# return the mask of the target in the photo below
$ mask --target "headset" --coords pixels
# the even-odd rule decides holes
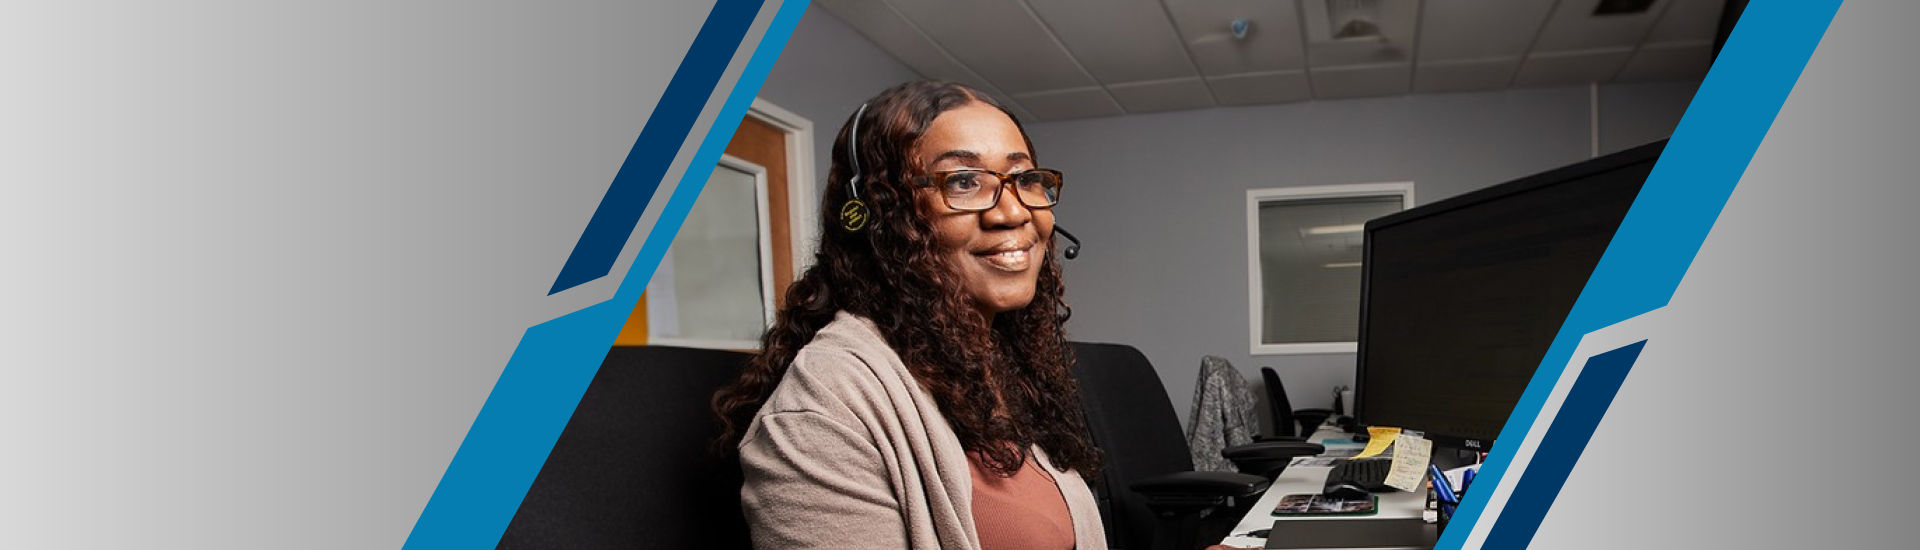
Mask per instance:
[[[862,176],[859,164],[858,145],[858,124],[869,104],[863,103],[854,116],[849,133],[849,160],[852,170],[852,174],[848,184],[849,198],[841,207],[839,217],[842,229],[851,232],[856,232],[864,228],[870,218],[868,206],[860,199],[859,186]]]

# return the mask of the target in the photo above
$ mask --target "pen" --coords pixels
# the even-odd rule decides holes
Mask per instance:
[[[1432,478],[1432,485],[1442,503],[1452,505],[1458,502],[1454,494],[1443,473],[1435,466],[1429,464],[1429,473]]]

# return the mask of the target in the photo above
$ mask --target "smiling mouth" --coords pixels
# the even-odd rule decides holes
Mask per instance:
[[[1027,270],[1031,266],[1034,244],[1028,244],[1023,247],[1017,248],[1008,247],[974,254],[985,264],[996,269],[1011,272],[1019,272]]]

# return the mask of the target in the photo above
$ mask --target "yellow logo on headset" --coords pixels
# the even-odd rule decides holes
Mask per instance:
[[[840,219],[843,229],[851,232],[860,230],[867,224],[869,216],[866,205],[858,199],[852,199],[843,204],[840,214]]]

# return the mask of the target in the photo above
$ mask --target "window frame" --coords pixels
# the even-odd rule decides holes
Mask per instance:
[[[770,215],[770,206],[767,169],[759,165],[730,155],[722,154],[716,165],[751,175],[754,179],[758,242],[759,270],[763,326],[771,326],[776,316],[771,248],[772,239]],[[676,337],[656,334],[654,323],[649,323],[647,339],[648,345],[663,345],[696,348],[732,350],[757,350],[760,346],[759,340],[738,340]]]
[[[1402,211],[1414,208],[1415,183],[1411,181],[1366,183],[1248,189],[1246,195],[1247,258],[1249,299],[1248,303],[1250,355],[1258,356],[1357,353],[1357,342],[1312,342],[1271,344],[1263,342],[1264,325],[1263,312],[1266,294],[1262,286],[1261,237],[1259,218],[1260,207],[1267,203],[1362,197],[1400,197]]]

